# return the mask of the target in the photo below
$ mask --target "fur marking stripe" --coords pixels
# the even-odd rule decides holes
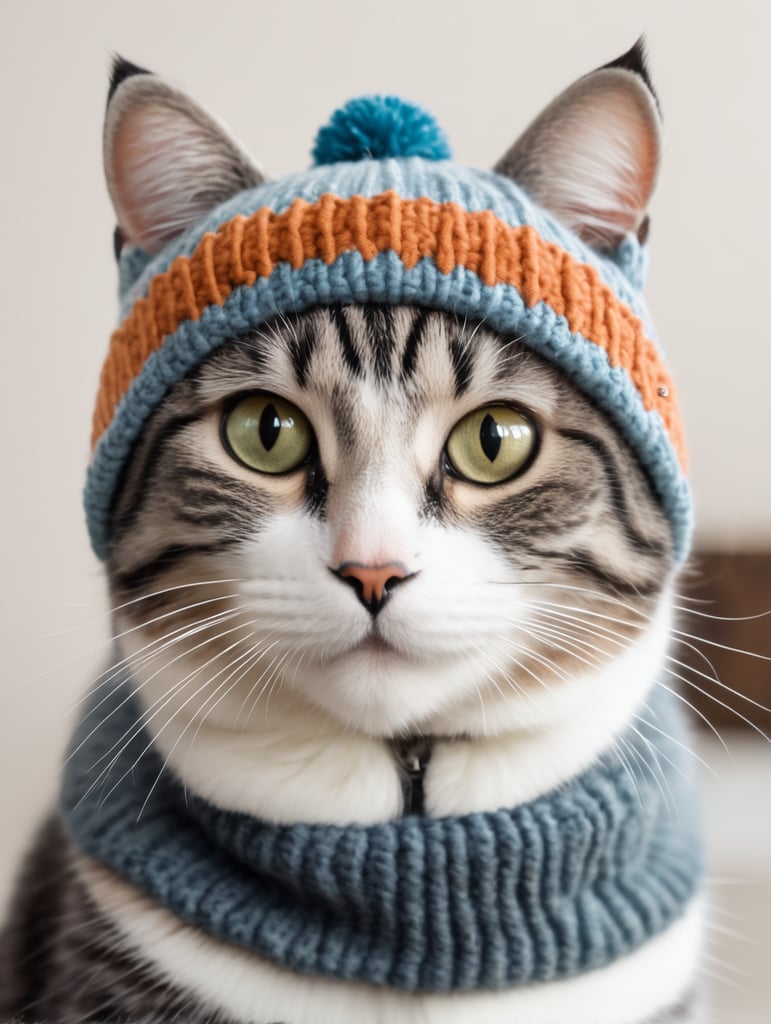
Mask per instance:
[[[473,365],[473,353],[468,338],[455,338],[450,345],[450,352],[455,380],[455,391],[456,397],[462,395],[468,388],[471,380]]]
[[[616,521],[623,531],[627,542],[640,553],[660,557],[664,552],[664,547],[661,542],[646,539],[633,525],[628,503],[626,499],[624,485],[616,463],[606,443],[599,437],[582,430],[570,429],[559,429],[560,436],[572,442],[582,445],[593,453],[600,462],[608,484],[608,491],[616,516]]]
[[[318,339],[314,333],[306,328],[301,334],[293,333],[289,339],[289,343],[296,379],[300,387],[305,387],[307,383],[308,371],[311,360],[316,349]]]
[[[178,434],[200,418],[198,413],[177,416],[163,424],[157,432],[146,454],[144,463],[136,478],[143,482],[143,486],[135,489],[133,498],[114,525],[116,539],[121,537],[137,519],[141,510],[150,496],[151,491],[147,484],[151,482],[168,442],[174,439]]]
[[[651,340],[645,337],[642,322],[612,293],[595,268],[577,261],[556,244],[544,241],[531,226],[511,227],[488,211],[467,211],[453,203],[440,203],[428,198],[403,199],[391,190],[370,198],[359,196],[343,199],[327,193],[313,204],[297,198],[287,210],[277,214],[264,207],[247,218],[240,217],[205,235],[191,256],[177,256],[167,271],[154,277],[146,297],[138,299],[120,327],[113,334],[102,374],[91,439],[94,447],[111,421],[118,404],[152,352],[186,320],[198,320],[207,306],[221,305],[236,287],[253,284],[258,277],[268,277],[282,263],[296,270],[312,259],[331,265],[341,254],[357,250],[367,262],[386,249],[395,252],[409,270],[422,258],[431,258],[444,275],[459,265],[475,273],[485,286],[509,285],[517,288],[530,308],[543,301],[566,319],[570,330],[605,350],[612,366],[625,369],[640,394],[646,411],[657,410],[684,465],[684,446],[672,382]]]
[[[425,329],[428,318],[428,313],[424,311],[419,313],[415,320],[405,343],[402,361],[402,372],[405,379],[411,378],[416,368],[419,347],[423,339]]]
[[[355,347],[349,325],[342,307],[336,304],[329,308],[329,315],[337,330],[343,356],[347,366],[355,376],[360,376],[362,371],[361,362]]]
[[[133,591],[146,587],[159,575],[169,570],[178,562],[193,555],[212,555],[224,550],[236,541],[229,538],[222,538],[217,541],[205,544],[171,544],[145,562],[117,575],[116,582],[119,589],[124,592]]]
[[[362,315],[367,328],[377,378],[382,381],[387,381],[391,372],[391,359],[394,342],[393,337],[393,320],[391,307],[382,307],[374,303],[367,303],[362,306]]]

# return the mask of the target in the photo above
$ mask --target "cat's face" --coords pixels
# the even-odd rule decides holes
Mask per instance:
[[[118,625],[154,729],[176,716],[196,730],[203,722],[230,732],[259,731],[289,707],[313,709],[347,729],[372,735],[490,735],[537,726],[571,713],[588,695],[623,687],[632,661],[659,625],[657,606],[672,569],[670,529],[634,456],[605,417],[555,369],[514,339],[446,314],[419,309],[348,306],[282,319],[222,347],[173,390],[143,433],[116,504],[109,572]]]

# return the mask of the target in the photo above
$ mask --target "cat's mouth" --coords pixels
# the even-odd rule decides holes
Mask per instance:
[[[386,640],[375,626],[359,644],[353,650],[357,652],[380,654],[398,654],[397,650]]]
[[[382,658],[405,659],[405,653],[384,637],[377,625],[373,625],[367,634],[357,643],[343,651],[340,656],[344,658],[354,655],[364,655]]]

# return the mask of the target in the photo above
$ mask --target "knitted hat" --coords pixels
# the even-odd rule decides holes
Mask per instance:
[[[567,124],[577,123],[577,108],[602,88],[643,92],[646,81],[642,65],[632,68],[627,60],[588,75],[555,101],[492,172],[453,164],[444,136],[430,115],[393,97],[371,97],[350,102],[317,134],[313,169],[269,182],[237,165],[229,199],[207,212],[197,194],[179,228],[126,230],[120,196],[116,202],[122,233],[129,238],[120,255],[122,320],[113,335],[102,374],[93,427],[93,454],[84,495],[93,550],[102,558],[109,550],[111,505],[129,455],[147,419],[169,390],[217,347],[275,317],[333,303],[416,304],[479,320],[502,334],[514,336],[559,367],[611,417],[640,460],[671,523],[676,554],[682,560],[688,549],[691,509],[680,420],[674,394],[641,293],[645,253],[636,233],[611,211],[612,232],[595,209],[589,216],[560,214],[559,220],[531,197],[539,194],[538,176],[520,152],[541,146],[539,122],[567,116]],[[166,83],[127,64],[118,64],[108,111],[107,145],[112,145],[110,107],[141,108],[142,95],[163,96],[175,117],[189,101]],[[196,131],[223,131],[196,106]],[[638,226],[654,180],[652,171],[637,218]],[[231,161],[247,160],[232,141]],[[111,182],[112,198],[122,185]]]

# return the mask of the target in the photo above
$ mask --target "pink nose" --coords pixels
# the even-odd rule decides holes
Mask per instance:
[[[331,571],[344,582],[352,586],[361,602],[373,616],[379,612],[395,587],[413,576],[402,563],[394,562],[381,565],[365,565],[353,562],[346,562]]]

